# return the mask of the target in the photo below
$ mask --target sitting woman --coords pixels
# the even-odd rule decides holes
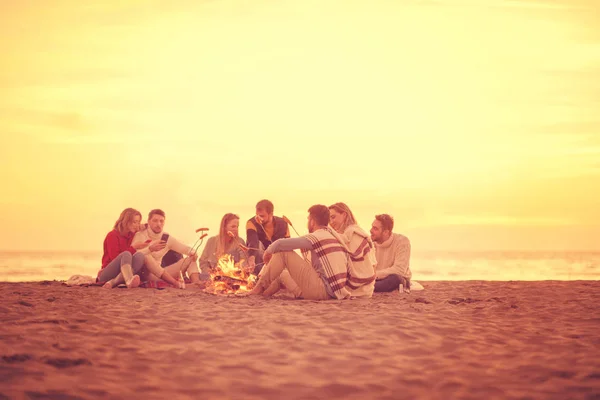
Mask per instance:
[[[371,297],[373,293],[376,277],[375,270],[376,262],[374,245],[369,234],[359,227],[353,214],[349,207],[344,203],[339,202],[329,206],[330,216],[330,225],[340,236],[348,251],[351,260],[349,275],[346,284],[347,289],[356,297]]]
[[[136,251],[147,246],[149,244],[143,243],[132,247],[131,243],[135,234],[139,229],[141,218],[141,213],[133,208],[126,208],[121,214],[115,224],[113,229],[107,234],[103,244],[104,250],[102,261],[102,266],[98,274],[96,282],[104,283],[103,287],[109,289],[123,283],[129,288],[134,288],[139,286],[140,282],[140,278],[139,274],[144,266],[144,255]]]
[[[231,255],[235,263],[242,261],[247,259],[245,249],[245,241],[239,237],[239,216],[232,213],[227,213],[222,218],[218,235],[209,238],[201,255],[199,264],[201,271],[201,280],[208,280],[210,276],[210,271],[216,267],[219,258],[225,254]]]

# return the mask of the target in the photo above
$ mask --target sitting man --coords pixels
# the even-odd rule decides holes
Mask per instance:
[[[256,205],[256,216],[248,220],[246,224],[246,235],[247,237],[246,244],[248,248],[248,267],[254,269],[254,274],[257,275],[262,267],[262,256],[260,246],[262,243],[262,250],[266,249],[274,242],[280,238],[290,238],[289,227],[286,221],[279,217],[273,216],[274,206],[272,202],[268,200],[261,200]]]
[[[251,294],[256,295],[261,294],[267,297],[272,295],[284,287],[293,293],[295,297],[313,300],[342,299],[353,296],[356,289],[363,295],[361,288],[347,283],[353,278],[348,276],[351,269],[351,258],[349,251],[340,235],[329,227],[329,210],[327,206],[321,205],[313,205],[308,211],[308,228],[309,234],[301,237],[281,239],[276,241],[265,250],[264,254],[265,266],[261,276]],[[301,249],[306,255],[310,255],[310,260],[303,258],[292,250]]]
[[[152,255],[151,259],[155,260],[158,265],[162,265],[163,257],[171,250],[188,257],[180,259],[174,263],[165,267],[164,270],[170,277],[177,279],[187,276],[193,284],[199,284],[200,271],[197,262],[197,255],[192,248],[180,242],[173,237],[163,231],[165,220],[165,212],[159,209],[155,209],[150,211],[148,218],[148,224],[147,228],[136,233],[132,241],[132,245],[138,243],[149,243],[149,246],[141,250],[142,253]],[[160,277],[153,274],[148,274],[148,279],[152,281],[157,281]],[[166,278],[169,283],[170,279]]]
[[[405,289],[410,290],[410,281],[412,274],[409,266],[410,260],[411,245],[409,240],[406,236],[392,232],[394,225],[393,217],[387,214],[375,215],[370,234],[375,245],[377,262],[376,269],[376,279],[374,292],[388,292],[399,289],[400,285]]]

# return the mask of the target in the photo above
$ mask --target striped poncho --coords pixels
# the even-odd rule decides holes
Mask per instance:
[[[317,230],[306,236],[311,243],[315,253],[319,258],[326,280],[338,300],[353,296],[358,297],[371,297],[373,292],[375,278],[373,254],[372,252],[373,246],[372,242],[366,233],[355,225],[348,228],[343,236],[329,228]]]
[[[337,234],[328,227],[323,229],[319,229],[305,236],[311,242],[314,253],[318,256],[324,272],[325,278],[337,299],[343,299],[351,296],[350,292],[346,287],[350,256],[348,251]]]
[[[375,268],[376,262],[374,245],[369,234],[357,225],[349,225],[341,236],[343,243],[350,255],[350,261],[346,286],[353,297],[372,297],[376,278]]]

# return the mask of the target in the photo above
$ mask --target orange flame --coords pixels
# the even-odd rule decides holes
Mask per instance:
[[[257,279],[257,277],[246,270],[240,267],[239,263],[235,264],[232,255],[225,254],[218,259],[217,265],[210,273],[210,281],[204,291],[213,294],[233,294],[246,292],[252,289]]]

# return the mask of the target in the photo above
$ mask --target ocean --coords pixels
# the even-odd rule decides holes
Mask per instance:
[[[437,252],[414,252],[411,261],[411,269],[413,273],[413,280],[453,280],[487,280],[496,281],[519,280],[527,281],[544,280],[600,280],[600,252]],[[93,252],[38,252],[0,252],[0,281],[17,282],[51,280],[66,280],[74,274],[95,276],[100,266],[101,253]]]

